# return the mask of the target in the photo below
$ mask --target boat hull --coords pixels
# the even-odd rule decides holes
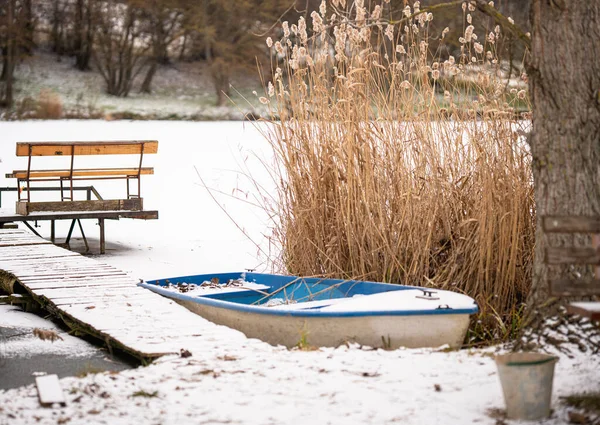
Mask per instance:
[[[354,342],[367,346],[394,349],[402,347],[411,348],[448,346],[452,348],[459,348],[463,343],[469,324],[469,314],[419,315],[388,315],[337,317],[303,317],[287,315],[268,315],[213,306],[180,299],[173,299],[191,311],[215,323],[237,329],[250,338],[256,338],[274,345],[282,345],[291,348],[300,344],[317,347],[336,347],[345,343]]]

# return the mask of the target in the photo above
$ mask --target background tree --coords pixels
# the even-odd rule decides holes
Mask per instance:
[[[2,54],[2,71],[0,75],[0,105],[6,107],[12,106],[13,100],[14,70],[22,52],[26,52],[32,49],[32,43],[30,31],[33,24],[31,20],[30,10],[31,2],[26,0],[5,0],[0,3],[0,47]]]
[[[176,0],[150,0],[142,3],[143,10],[146,17],[147,31],[150,35],[151,39],[151,54],[150,63],[144,79],[141,86],[140,92],[150,93],[152,80],[156,72],[159,65],[166,65],[170,63],[169,54],[169,47],[175,39],[182,36],[182,23],[183,11],[179,8]]]
[[[203,0],[197,7],[193,9],[194,16],[191,20],[192,29],[200,36],[203,48],[202,56],[207,62],[217,98],[216,105],[220,106],[224,104],[230,91],[229,87],[233,73],[245,69],[256,69],[256,56],[265,57],[266,49],[263,36],[258,35],[266,28],[276,22],[282,10],[286,9],[290,5],[276,0]]]
[[[126,97],[132,89],[133,82],[146,65],[145,56],[149,48],[148,37],[143,30],[144,26],[141,20],[142,11],[132,3],[123,3],[115,1],[107,1],[100,7],[96,24],[94,56],[98,69],[106,83],[106,92],[112,95]]]
[[[50,17],[49,18],[51,29],[50,37],[52,50],[60,56],[64,54],[67,49],[67,40],[66,27],[69,21],[67,17],[68,3],[66,0],[53,0],[48,11]]]
[[[84,71],[90,69],[90,62],[92,54],[94,31],[94,19],[95,13],[94,11],[96,3],[94,0],[76,0],[74,18],[74,41],[73,49],[75,56],[75,67],[80,70]]]

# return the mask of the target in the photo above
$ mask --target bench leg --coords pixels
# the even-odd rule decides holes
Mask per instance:
[[[100,227],[100,252],[101,254],[105,254],[105,223],[103,218],[98,218],[98,223]]]
[[[51,220],[51,234],[50,239],[51,237],[51,241],[54,245],[55,241],[55,220]]]

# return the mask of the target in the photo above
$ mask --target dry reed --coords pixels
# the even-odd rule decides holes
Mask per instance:
[[[449,289],[466,293],[476,299],[481,311],[471,327],[471,341],[508,339],[518,327],[519,315],[530,286],[535,222],[529,151],[521,136],[528,122],[517,119],[513,103],[524,97],[524,91],[506,90],[507,83],[499,76],[496,50],[502,35],[498,27],[476,40],[467,3],[462,7],[466,25],[460,41],[461,53],[455,57],[429,51],[427,40],[432,36],[444,38],[445,34],[428,34],[433,15],[421,12],[419,3],[405,9],[402,17],[392,17],[388,1],[367,9],[361,0],[351,3],[337,0],[312,14],[312,32],[307,31],[303,17],[295,26],[283,25],[281,41],[266,40],[274,55],[273,80],[265,83],[265,96],[259,100],[271,110],[271,124],[264,131],[276,154],[273,172],[278,188],[274,209],[277,217],[273,239],[281,248],[281,266],[290,274],[336,276],[344,279],[359,276],[372,280]]]

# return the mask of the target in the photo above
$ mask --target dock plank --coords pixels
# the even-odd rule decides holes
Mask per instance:
[[[118,348],[145,361],[167,354],[178,353],[181,349],[194,344],[198,345],[198,338],[202,335],[211,337],[215,326],[172,301],[137,286],[139,280],[118,269],[88,257],[63,249],[20,229],[0,229],[0,269],[12,274],[24,288],[50,312],[61,318],[79,331],[83,330],[100,339],[113,348]]]

